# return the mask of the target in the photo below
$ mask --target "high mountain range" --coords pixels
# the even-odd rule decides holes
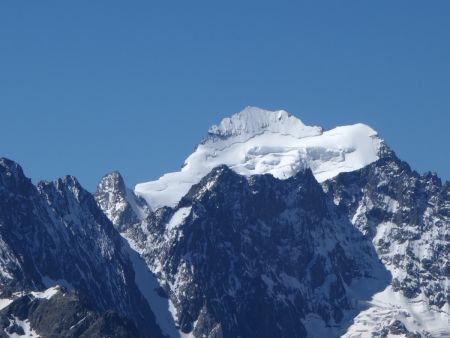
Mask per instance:
[[[33,185],[16,162],[2,158],[0,162],[0,327],[4,337],[345,337],[450,337],[450,185],[431,173],[419,174],[395,154],[373,129],[363,124],[339,127],[330,130],[308,125],[284,111],[270,111],[249,107],[212,127],[178,172],[168,173],[155,181],[138,184],[134,189],[128,188],[119,172],[104,175],[94,193],[87,192],[73,176]]]

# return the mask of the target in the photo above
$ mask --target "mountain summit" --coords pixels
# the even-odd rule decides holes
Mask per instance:
[[[139,185],[135,190],[151,204],[129,189],[118,172],[112,172],[101,179],[95,194],[85,191],[73,176],[33,185],[16,162],[0,158],[0,336],[80,337],[261,338],[284,337],[307,338],[347,338],[394,337],[409,338],[450,338],[450,183],[441,181],[435,174],[418,174],[396,156],[370,127],[360,124],[327,130],[306,124],[284,111],[268,111],[249,107],[212,127],[179,172],[167,174],[156,181]]]
[[[322,134],[322,128],[315,126],[307,126],[299,119],[283,110],[275,111],[264,110],[256,107],[247,107],[240,112],[235,114],[229,118],[224,118],[220,123],[209,128],[208,133],[209,137],[205,140],[213,140],[215,136],[220,138],[229,137],[236,137],[242,135],[242,138],[251,137],[266,132],[277,133],[295,136],[301,138],[311,136],[316,136]]]
[[[248,107],[243,110],[209,128],[206,138],[197,146],[195,150],[185,161],[183,168],[178,172],[169,173],[154,181],[138,184],[135,188],[135,193],[143,197],[154,210],[163,206],[175,206],[194,184],[198,183],[213,168],[220,165],[226,165],[239,174],[246,176],[268,173],[279,179],[285,179],[293,176],[301,169],[310,168],[318,181],[322,182],[341,173],[357,170],[377,160],[382,142],[375,131],[366,125],[360,124],[338,127],[325,132],[321,127],[305,125],[301,120],[283,110],[269,111],[254,107]]]

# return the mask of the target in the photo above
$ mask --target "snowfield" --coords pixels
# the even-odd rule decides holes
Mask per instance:
[[[389,285],[385,290],[374,295],[372,300],[367,305],[368,309],[363,311],[354,319],[352,324],[342,338],[371,338],[373,332],[380,332],[383,328],[387,327],[397,320],[401,321],[409,332],[418,332],[424,337],[444,338],[448,336],[448,330],[450,326],[450,316],[447,305],[442,309],[427,304],[427,300],[423,295],[413,299],[408,299],[398,292],[394,292]],[[403,334],[396,335],[388,334],[387,337],[408,337]]]
[[[282,110],[278,111],[268,111],[253,107],[249,107],[227,119],[209,129],[207,137],[198,145],[196,150],[186,159],[181,171],[165,174],[157,180],[136,185],[135,193],[144,198],[153,210],[166,206],[174,207],[191,187],[218,165],[226,165],[241,175],[270,174],[281,179],[289,178],[305,167],[310,167],[318,181],[322,182],[341,173],[357,170],[377,160],[381,141],[375,131],[366,125],[360,124],[339,127],[326,131],[316,126],[307,126],[299,119]]]

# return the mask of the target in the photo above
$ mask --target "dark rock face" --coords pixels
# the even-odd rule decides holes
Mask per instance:
[[[10,334],[15,333],[19,335],[25,335],[24,326],[29,326],[42,337],[100,337],[106,337],[129,338],[138,337],[139,334],[133,322],[126,318],[119,315],[113,311],[106,311],[103,315],[99,315],[86,300],[81,298],[78,294],[61,290],[50,298],[35,298],[31,294],[22,296],[18,298],[5,308],[0,311],[0,323],[2,331]]]
[[[384,146],[379,160],[360,170],[342,174],[319,185],[308,168],[285,181],[266,175],[244,178],[223,165],[214,169],[187,193],[175,208],[162,208],[150,213],[144,202],[127,189],[120,174],[115,172],[103,177],[94,196],[83,189],[74,177],[68,176],[53,182],[42,182],[34,186],[15,162],[0,158],[0,299],[14,299],[0,311],[0,325],[4,334],[25,334],[27,322],[33,331],[44,337],[157,337],[162,336],[144,296],[136,285],[130,249],[136,249],[159,281],[158,295],[167,298],[178,329],[195,337],[340,337],[357,337],[361,331],[376,337],[429,337],[435,335],[411,325],[411,314],[397,305],[386,305],[367,314],[362,306],[376,294],[386,290],[405,301],[420,303],[423,307],[445,314],[450,301],[450,184],[441,182],[435,174],[419,175]],[[49,298],[33,297],[31,291],[44,290],[58,284],[67,288]],[[444,324],[440,332],[442,338],[449,335]],[[121,235],[129,241],[126,247]]]
[[[393,273],[392,284],[394,291],[399,291],[409,299],[423,294],[430,304],[441,307],[450,302],[450,235],[450,183],[443,184],[437,176],[429,173],[421,175],[411,170],[409,166],[397,158],[394,153],[389,152],[384,158],[358,171],[339,175],[333,180],[324,183],[324,187],[336,202],[339,209],[346,213],[348,218],[364,235],[368,240],[373,242],[381,260]]]
[[[450,302],[449,276],[450,248],[450,183],[443,184],[435,174],[418,175],[383,144],[380,160],[360,170],[341,174],[320,186],[308,170],[282,182],[269,175],[244,178],[225,167],[216,168],[188,193],[175,208],[161,208],[144,220],[130,226],[122,234],[137,246],[175,308],[177,324],[183,332],[190,332],[197,337],[270,337],[301,337],[307,335],[337,337],[344,333],[351,324],[362,309],[356,305],[362,300],[368,300],[376,293],[390,288],[412,302],[419,296],[425,307],[433,307],[435,313]],[[377,325],[364,327],[369,334],[381,336],[393,334],[404,327],[406,331],[400,334],[406,337],[434,336],[424,328],[419,332],[408,330],[404,322],[391,325],[399,304],[385,311],[374,312],[375,317],[364,317],[361,322],[374,321]],[[362,296],[353,291],[359,281],[367,288]],[[346,337],[359,337],[349,329]],[[444,326],[440,333],[443,338],[447,333]]]
[[[324,192],[308,169],[287,180],[281,181],[270,175],[256,176],[246,179],[224,166],[215,169],[189,191],[176,208],[161,208],[142,223],[129,228],[124,235],[138,245],[150,268],[157,274],[164,290],[176,308],[177,323],[183,332],[191,332],[197,337],[306,337],[310,317],[319,318],[324,327],[337,327],[333,336],[338,336],[341,329],[346,326],[345,312],[354,309],[353,299],[347,295],[353,283],[366,278],[379,279],[385,286],[389,277],[386,270],[382,268],[373,248],[353,226],[344,215],[339,213],[332,201]]]
[[[401,321],[397,320],[396,320],[389,326],[389,330],[391,334],[398,335],[409,333],[405,326]]]
[[[0,265],[1,297],[6,298],[14,292],[41,290],[53,285],[59,284],[75,290],[85,296],[95,310],[101,313],[111,309],[121,315],[130,317],[143,336],[160,336],[160,330],[155,323],[153,314],[134,282],[134,272],[128,256],[123,246],[123,240],[105,215],[99,208],[93,196],[82,188],[74,177],[67,176],[54,182],[42,182],[36,187],[25,177],[19,165],[6,159],[0,159]]]

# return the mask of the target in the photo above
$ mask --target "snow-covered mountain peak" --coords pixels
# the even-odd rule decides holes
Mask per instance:
[[[314,126],[306,126],[301,120],[294,116],[283,110],[273,111],[264,110],[256,107],[246,107],[244,110],[229,117],[223,119],[220,123],[209,128],[208,132],[208,136],[205,140],[204,143],[217,141],[218,138],[227,138],[241,136],[240,138],[248,138],[265,132],[285,134],[300,138],[304,137],[320,135],[322,132],[322,128]]]
[[[149,210],[144,201],[136,196],[133,191],[127,188],[121,175],[118,171],[114,171],[102,177],[99,183],[95,194],[95,198],[98,204],[107,216],[118,229],[122,230],[125,225],[128,225],[138,221],[148,216]]]
[[[126,193],[126,188],[125,183],[121,174],[117,171],[114,171],[102,177],[99,183],[97,188],[98,190],[102,190],[104,192],[113,192],[121,195],[125,195]]]
[[[291,177],[304,168],[309,167],[318,181],[322,182],[341,173],[357,170],[377,160],[383,143],[374,130],[363,124],[344,126],[325,131],[320,127],[306,125],[299,119],[282,110],[276,111],[269,111],[253,107],[249,107],[229,118],[223,119],[219,124],[211,127],[206,138],[198,145],[193,153],[187,158],[181,171],[166,174],[156,181],[138,184],[135,189],[136,194],[145,198],[153,210],[163,206],[175,206],[194,184],[198,182],[216,166],[226,165],[239,174],[246,176],[262,174],[272,174],[275,178],[284,179]]]

